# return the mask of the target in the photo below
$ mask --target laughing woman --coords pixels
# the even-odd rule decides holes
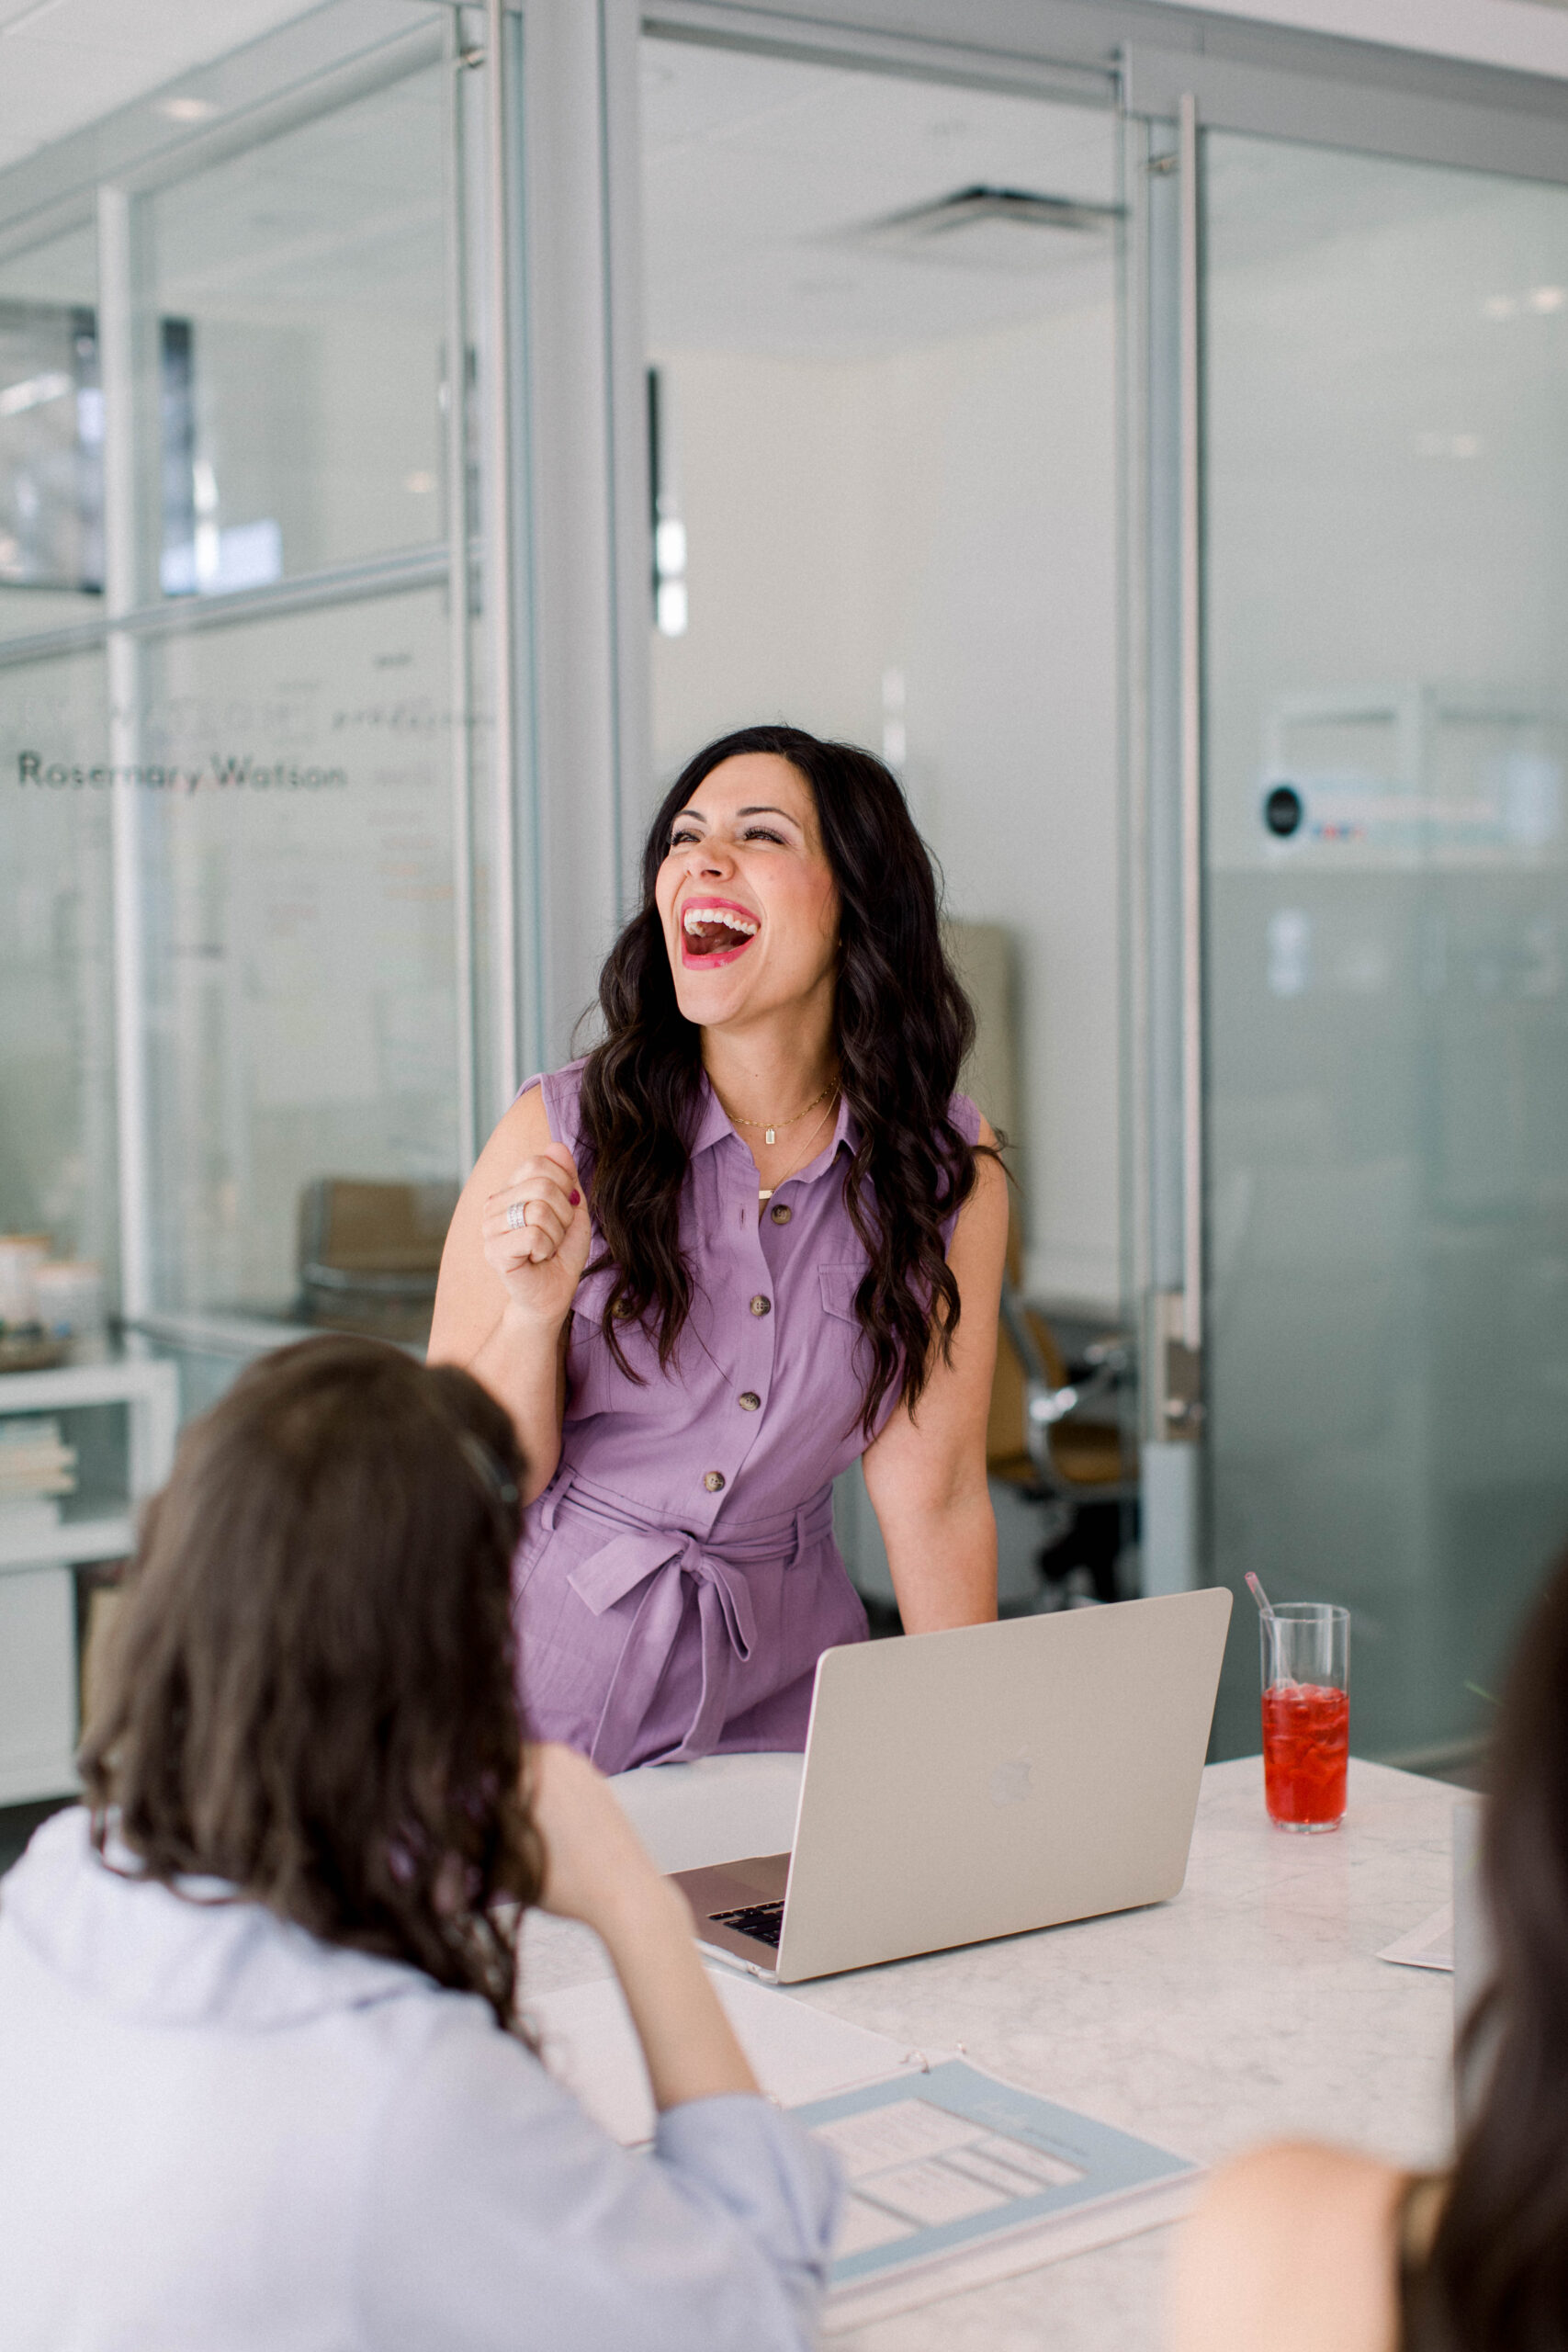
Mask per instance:
[[[1005,1180],[988,1127],[955,1085],[974,1020],[942,949],[931,865],[892,775],[867,753],[778,726],[730,734],[694,759],[658,813],[643,857],[643,905],[611,952],[600,981],[604,1040],[586,1059],[529,1084],[497,1127],[464,1193],[445,1250],[430,1354],[472,1370],[529,1433],[530,1507],[514,1574],[526,1624],[525,1706],[534,1736],[571,1743],[607,1771],[722,1751],[803,1747],[818,1656],[867,1631],[832,1536],[831,1480],[861,1454],[907,1631],[984,1622],[995,1615],[996,1534],[985,1475],[985,1440],[1006,1235]]]

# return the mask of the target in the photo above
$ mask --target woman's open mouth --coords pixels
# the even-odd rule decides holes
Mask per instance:
[[[735,960],[749,945],[760,927],[758,918],[734,902],[713,899],[690,902],[682,911],[682,961],[687,968],[712,969]]]

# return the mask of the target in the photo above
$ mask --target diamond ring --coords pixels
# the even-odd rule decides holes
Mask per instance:
[[[525,1223],[527,1203],[515,1201],[509,1206],[506,1216],[506,1225],[509,1229],[515,1230],[523,1228]]]

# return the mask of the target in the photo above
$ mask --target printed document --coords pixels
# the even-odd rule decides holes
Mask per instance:
[[[708,1971],[764,2091],[790,2109],[839,2157],[848,2189],[823,2326],[828,2335],[1174,2220],[1189,2206],[1200,2168],[1165,2149],[992,2077],[962,2058],[913,2050],[722,1967]],[[539,1996],[525,2005],[547,2064],[614,2137],[633,2147],[651,2140],[655,2116],[635,2030],[614,1978]]]

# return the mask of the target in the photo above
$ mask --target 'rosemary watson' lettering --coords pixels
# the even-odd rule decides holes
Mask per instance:
[[[207,767],[152,763],[81,764],[73,762],[50,760],[38,751],[25,750],[17,754],[17,782],[19,786],[51,791],[111,788],[122,785],[187,796],[200,790],[317,790],[346,787],[348,773],[344,767],[297,766],[286,761],[265,762],[243,755],[213,753]]]

